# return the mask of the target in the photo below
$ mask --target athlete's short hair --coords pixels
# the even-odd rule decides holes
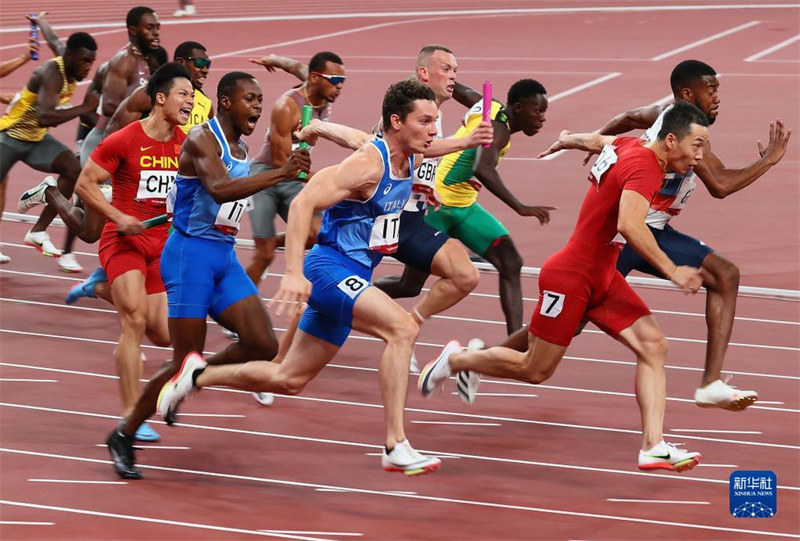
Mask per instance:
[[[308,68],[309,72],[322,72],[325,68],[325,63],[330,62],[342,65],[343,63],[342,59],[335,53],[327,51],[323,51],[315,54],[309,62]]]
[[[206,52],[206,48],[201,44],[197,42],[193,41],[186,41],[179,44],[174,51],[173,60],[177,60],[180,58],[185,59],[189,58],[193,50],[200,50]]]
[[[663,118],[662,125],[657,137],[658,141],[663,141],[669,133],[674,134],[678,140],[683,139],[686,135],[690,133],[692,124],[696,124],[702,126],[709,126],[709,120],[705,113],[693,104],[684,101],[680,101],[672,105],[665,113]]]
[[[164,64],[155,71],[150,78],[147,84],[146,91],[151,100],[151,104],[155,105],[157,93],[168,94],[173,86],[176,78],[185,78],[191,82],[191,75],[187,68],[175,62],[170,62]]]
[[[155,62],[159,67],[167,63],[168,61],[168,55],[166,49],[163,47],[159,46],[154,50],[150,51]]]
[[[418,56],[416,62],[416,67],[427,66],[433,54],[437,51],[442,51],[450,54],[454,54],[452,50],[447,47],[443,45],[437,44],[430,44],[425,46],[419,51]]]
[[[670,76],[670,85],[674,95],[678,95],[683,88],[689,87],[706,76],[716,76],[716,72],[712,67],[705,63],[697,60],[685,60],[676,65]]]
[[[130,9],[127,14],[126,19],[126,26],[138,26],[141,22],[142,17],[146,14],[150,13],[154,14],[155,12],[152,8],[144,6],[137,6]]]
[[[508,100],[506,101],[506,105],[510,106],[514,104],[541,94],[543,96],[547,94],[547,92],[539,81],[532,79],[521,79],[508,88]]]
[[[513,84],[508,91],[507,100],[507,105],[510,106],[516,103],[519,103],[529,98],[533,98],[537,95],[546,95],[546,90],[542,84],[535,80],[531,79],[521,79]]]
[[[435,101],[435,95],[432,89],[418,81],[412,80],[404,80],[390,86],[385,94],[382,106],[382,119],[385,132],[391,125],[391,116],[397,114],[402,122],[408,114],[414,110],[414,101],[419,100],[424,100]]]
[[[219,82],[217,88],[217,100],[224,96],[232,97],[233,92],[237,85],[238,81],[246,79],[258,80],[252,74],[241,71],[233,71],[224,75]]]
[[[70,35],[67,41],[66,51],[75,52],[79,49],[82,48],[92,51],[97,51],[97,43],[91,35],[85,32],[77,32]]]

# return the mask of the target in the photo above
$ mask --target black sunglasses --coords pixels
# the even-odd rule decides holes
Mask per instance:
[[[185,57],[186,60],[192,61],[195,67],[199,69],[203,69],[210,68],[211,64],[211,60],[207,58],[195,57]]]

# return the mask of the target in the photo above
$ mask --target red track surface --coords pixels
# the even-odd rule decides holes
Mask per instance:
[[[164,436],[160,446],[183,446],[191,449],[143,449],[138,456],[147,479],[122,485],[52,484],[30,479],[116,481],[101,443],[119,411],[111,352],[119,332],[115,314],[99,300],[66,307],[61,300],[76,278],[57,273],[55,263],[20,245],[26,225],[3,222],[1,250],[14,260],[0,269],[0,420],[0,538],[11,539],[237,539],[261,535],[274,538],[348,539],[347,533],[366,539],[749,539],[768,534],[800,537],[800,471],[799,306],[795,302],[742,298],[726,365],[739,387],[759,389],[764,402],[741,414],[699,409],[689,400],[699,379],[704,349],[703,299],[667,291],[641,290],[671,341],[666,431],[669,438],[704,453],[704,465],[684,475],[641,474],[634,469],[640,418],[633,398],[633,361],[628,351],[595,331],[576,338],[556,376],[540,387],[488,380],[477,403],[469,409],[448,393],[424,402],[411,387],[407,429],[416,447],[445,457],[441,471],[415,480],[382,472],[378,463],[383,421],[375,373],[380,344],[354,334],[335,361],[297,398],[278,398],[273,408],[261,408],[246,394],[209,389],[185,405],[185,413],[227,414],[235,417],[184,417],[181,427],[156,426]],[[187,38],[203,42],[216,62],[207,87],[210,94],[224,71],[249,68],[246,57],[271,52],[305,58],[326,48],[343,56],[350,77],[333,119],[364,128],[374,123],[385,86],[409,73],[414,53],[426,42],[444,42],[458,53],[461,80],[475,86],[488,77],[501,94],[519,77],[532,76],[543,82],[552,97],[614,72],[620,75],[552,101],[545,129],[533,140],[517,135],[500,173],[523,200],[559,206],[550,225],[541,228],[512,214],[488,194],[480,199],[508,225],[528,265],[536,266],[565,242],[586,187],[578,153],[543,162],[529,160],[563,129],[592,130],[619,111],[659,100],[668,94],[668,71],[682,58],[701,58],[722,73],[722,114],[712,130],[714,148],[730,165],[749,163],[756,155],[755,139],[766,140],[769,121],[779,116],[798,129],[798,42],[748,63],[743,60],[798,34],[797,9],[740,9],[736,10],[408,16],[307,21],[165,24],[162,38],[168,50]],[[741,267],[744,285],[799,289],[798,150],[796,137],[783,161],[755,185],[723,202],[699,189],[677,226],[703,239]],[[424,327],[416,354],[426,360],[449,338],[499,340],[503,331],[494,275],[486,274],[475,294]],[[780,486],[777,517],[764,520],[733,519],[728,512],[728,476],[735,469],[775,470]],[[197,1],[201,14],[218,17],[367,11],[374,5],[355,1],[337,5],[239,2],[234,7]],[[54,23],[120,20],[128,7],[121,2],[81,3],[93,9],[53,14]],[[8,208],[40,176],[20,164],[10,174]],[[124,32],[89,28],[98,38],[102,60],[123,43]],[[268,102],[291,84],[289,76],[258,73]],[[21,2],[4,2],[0,30],[21,25],[15,14],[30,9]],[[752,21],[759,23],[654,62],[650,59]],[[17,54],[23,33],[3,32],[1,50],[5,59]],[[313,154],[316,164],[331,164],[344,153],[323,144]],[[28,66],[0,83],[3,91],[17,90],[30,73]],[[463,111],[449,102],[444,108],[446,131],[453,132]],[[147,377],[170,352],[147,346]],[[480,9],[478,2],[438,2],[436,9]],[[608,499],[680,500],[698,504],[613,502]],[[212,328],[206,350],[219,350],[225,340]],[[86,268],[96,265],[95,247],[81,247]],[[425,9],[426,2],[380,7],[397,11]],[[75,128],[72,124],[53,130],[57,137],[70,142]],[[261,284],[265,298],[276,290],[277,275]],[[528,299],[537,296],[535,279],[522,281]],[[13,520],[55,523],[42,526],[7,524]],[[173,2],[155,2],[163,14],[173,11]],[[563,9],[592,3],[550,3]],[[6,379],[58,380],[54,382],[10,381]],[[484,423],[438,425],[419,422]],[[492,7],[520,7],[507,1]],[[259,146],[262,130],[249,144]],[[43,2],[55,11],[61,3]]]

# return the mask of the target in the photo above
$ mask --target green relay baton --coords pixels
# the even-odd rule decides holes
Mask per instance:
[[[169,219],[169,217],[166,213],[146,220],[143,220],[142,223],[145,227],[147,229],[166,223]],[[125,236],[122,232],[118,231],[118,236]]]
[[[313,114],[313,107],[310,105],[304,105],[302,109],[302,113],[301,126],[303,128],[307,126],[311,122]],[[298,179],[306,179],[308,174],[304,172],[300,172],[297,176]],[[310,148],[310,145],[306,142],[299,142],[299,148]]]

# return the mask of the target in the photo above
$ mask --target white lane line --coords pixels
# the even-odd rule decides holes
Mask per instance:
[[[479,392],[476,396],[482,396],[505,397],[522,397],[527,398],[538,397],[538,394],[520,393],[499,393],[483,392]],[[459,393],[455,392],[451,394],[457,395]]]
[[[256,535],[265,537],[270,536],[306,541],[330,541],[322,538],[312,538],[276,533],[266,533],[258,531],[196,523],[130,515],[103,512],[86,509],[73,508],[7,500],[0,500],[0,505],[37,509],[108,518],[112,518],[140,522],[177,526],[222,532]]]
[[[716,40],[755,26],[761,23],[758,21],[751,21],[749,22],[710,36],[664,53],[651,58],[651,61],[659,61],[681,53]]]
[[[138,449],[173,450],[190,450],[192,447],[184,446],[178,446],[156,445],[144,445],[137,441],[133,446]],[[107,444],[97,444],[94,446],[101,448],[107,448]]]
[[[107,379],[118,379],[117,376],[87,372],[13,363],[0,362],[0,366],[5,366],[50,372],[63,373]],[[536,387],[552,390],[627,397],[634,397],[632,393],[555,386],[544,384]],[[333,363],[326,365],[331,368],[369,372],[377,372],[378,368],[350,366]],[[580,358],[564,356],[567,359],[625,365],[635,365],[635,362]],[[800,413],[800,410],[795,409],[753,405],[748,409],[756,409],[794,413]],[[484,383],[493,383],[501,385],[530,387],[529,384],[513,381],[484,379]],[[693,399],[687,399],[671,397],[667,397],[667,401],[693,403]],[[228,392],[245,392],[236,390],[210,387],[210,389]],[[309,398],[305,396],[294,396],[289,398],[304,400]],[[417,345],[432,345],[430,344],[418,343]],[[142,379],[143,384],[148,380]],[[145,346],[155,348],[158,346]],[[679,368],[669,366],[666,368]],[[207,354],[212,352],[203,352]]]
[[[552,103],[553,102],[586,89],[597,85],[620,76],[621,72],[612,72],[582,84],[566,90],[552,96],[548,96],[548,102]]]
[[[374,11],[361,12],[250,16],[242,16],[211,18],[166,19],[161,21],[162,26],[219,23],[282,21],[303,21],[405,17],[436,16],[456,17],[475,16],[499,16],[549,14],[678,12],[733,10],[763,10],[791,8],[797,8],[798,4],[784,3],[763,3],[710,5],[706,3],[695,5],[665,5],[661,4],[609,6],[524,8],[441,10]],[[83,30],[119,27],[119,22],[89,22],[53,25],[54,30]],[[24,26],[0,27],[0,33],[28,32],[30,27]]]
[[[12,298],[0,297],[0,302],[7,302],[37,306],[47,307],[64,308],[72,310],[81,310],[112,314],[116,314],[115,310],[61,304]],[[505,322],[497,320],[491,320],[475,318],[468,318],[456,316],[434,315],[433,318],[438,319],[458,321],[465,321],[489,324],[494,325],[505,325]],[[740,317],[736,317],[735,320],[744,321],[800,326],[800,322]],[[673,315],[701,317],[705,318],[705,314],[684,312],[669,311],[652,309],[653,313],[661,313]],[[476,294],[471,294],[492,298],[498,298],[499,296],[495,294]],[[529,298],[523,298],[523,301],[535,302],[539,299]],[[602,334],[598,331],[590,329],[586,332]],[[378,340],[371,337],[364,337],[360,339]],[[736,374],[751,374],[749,373],[744,373],[730,372]],[[275,329],[280,331],[285,329],[275,327]],[[271,299],[264,298],[265,303]],[[143,347],[151,347],[144,344]],[[358,338],[358,334],[353,336]]]
[[[43,383],[57,383],[59,380],[49,379],[35,379],[13,378],[0,378],[0,382],[20,382]]]
[[[724,468],[738,468],[739,466],[740,465],[726,464],[722,464],[706,463],[702,462],[698,464],[698,467],[703,467],[707,468],[709,467]]]
[[[763,401],[759,400],[758,403],[761,404],[780,405],[786,404],[784,402],[780,401]]]
[[[746,58],[743,62],[754,62],[765,56],[766,56],[795,42],[800,40],[800,34],[795,36],[757,53]]]
[[[142,469],[173,472],[186,474],[273,484],[281,486],[289,486],[316,489],[342,489],[363,494],[456,504],[481,508],[516,510],[537,513],[586,518],[653,525],[678,527],[703,530],[720,531],[777,537],[791,537],[800,539],[798,534],[724,527],[701,524],[658,520],[624,516],[570,511],[558,509],[504,504],[500,503],[412,494],[401,494],[367,489],[344,487],[266,478],[158,466],[140,465]],[[257,533],[247,530],[237,530],[226,528],[134,516],[105,513],[94,511],[52,506],[5,500],[0,500],[0,504],[43,509],[158,523],[212,529],[220,531],[235,531],[235,533]],[[35,455],[94,463],[109,464],[109,461],[85,458],[31,453]],[[680,477],[670,477],[674,479],[688,479]]]
[[[668,432],[676,432],[699,433],[708,433],[731,434],[745,434],[760,435],[764,433],[760,431],[734,430],[723,430],[701,429],[685,429],[677,428],[675,429],[669,429]]]
[[[272,533],[290,534],[301,535],[317,535],[335,537],[344,537],[363,536],[363,533],[341,532],[315,531],[304,531],[282,530],[258,530],[263,532]]]
[[[477,422],[469,422],[447,421],[434,421],[412,420],[411,423],[414,424],[442,425],[467,426],[502,426],[501,423]]]
[[[19,521],[8,521],[0,520],[0,525],[17,525],[40,526],[51,526],[56,523],[50,522],[41,522]]]
[[[115,485],[124,485],[129,483],[122,481],[110,481],[88,480],[80,480],[58,479],[49,479],[31,478],[26,481],[32,482],[49,483],[72,484],[82,484]]]
[[[702,501],[673,500],[657,500],[635,499],[609,498],[606,500],[610,502],[629,503],[643,503],[666,504],[674,504],[697,505],[710,505],[710,502]]]
[[[180,415],[182,417],[197,417],[220,418],[245,418],[245,415],[237,414],[224,414],[202,413],[187,413],[181,412]]]
[[[426,451],[437,456],[447,456],[510,464],[516,464],[582,471],[590,471],[624,475],[645,476],[657,475],[666,479],[673,479],[712,483],[728,483],[728,480],[705,479],[693,477],[682,477],[633,471],[591,467],[515,459],[498,457],[434,451]],[[238,434],[304,442],[308,442],[375,449],[375,445],[356,442],[239,429],[189,424],[180,424],[184,427],[223,433]],[[574,428],[639,436],[642,432],[635,430],[606,428],[540,421],[525,420],[493,416],[468,415],[451,412],[432,411],[407,408],[407,412],[458,417],[477,418],[483,420],[502,421],[525,424]],[[798,450],[800,447],[789,445],[713,438],[683,434],[675,436],[683,440],[697,440],[763,447]],[[81,412],[17,404],[0,403],[0,406],[104,419],[116,419],[116,416],[87,412]],[[311,399],[322,403],[339,402],[320,399]],[[358,404],[364,407],[381,408],[381,405],[368,405]],[[800,487],[787,487],[780,488],[800,491]]]

